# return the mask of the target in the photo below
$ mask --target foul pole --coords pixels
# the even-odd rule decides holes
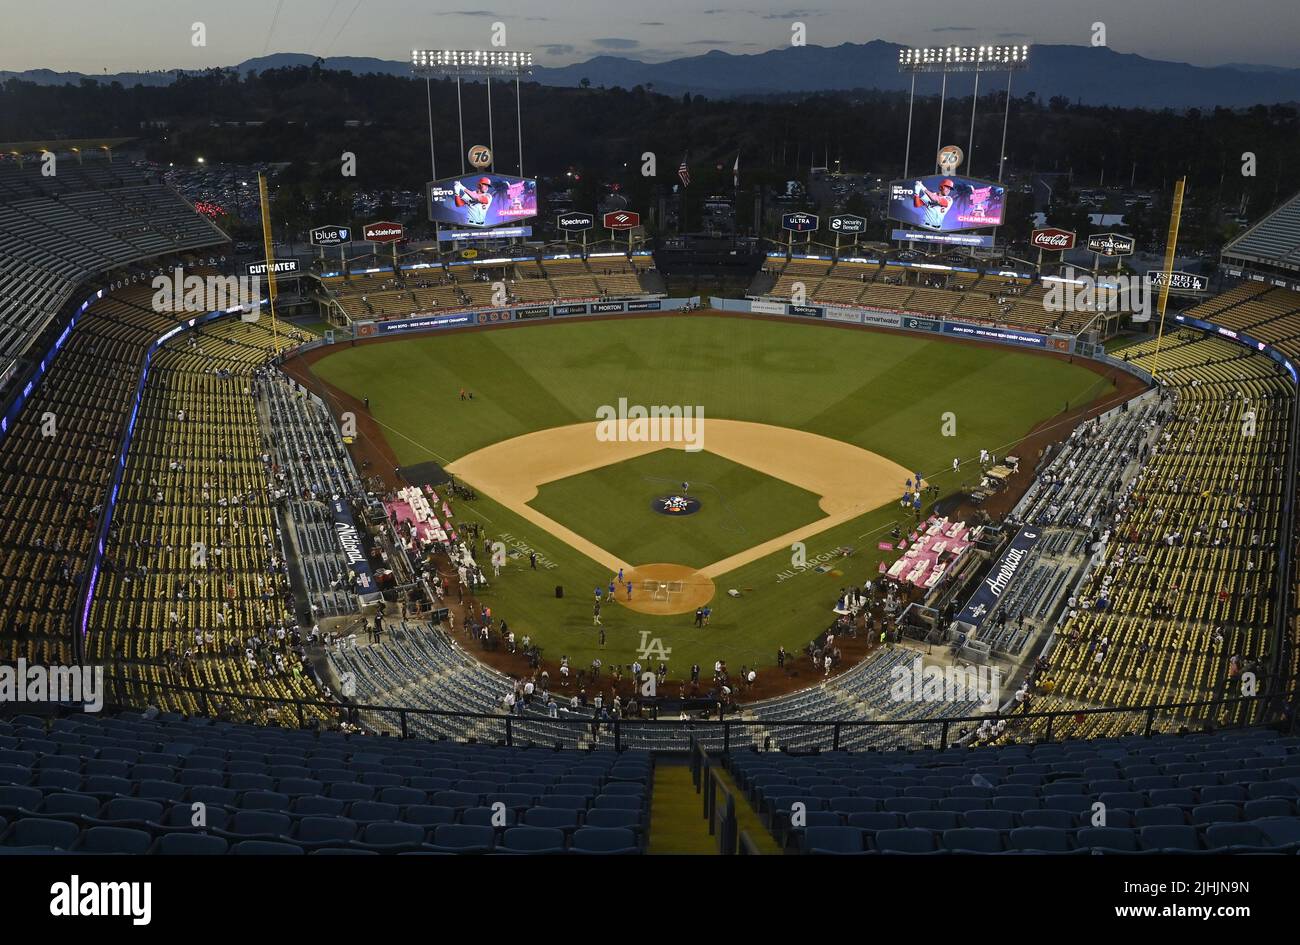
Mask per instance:
[[[279,354],[278,325],[275,306],[277,291],[272,244],[270,219],[265,176],[259,172],[258,181],[265,261],[267,269],[268,288],[273,336],[273,352]]]
[[[1167,301],[1176,251],[1186,177],[1177,180],[1175,185],[1163,267],[1163,276],[1158,305],[1159,320],[1157,342],[1153,357],[1152,378],[1158,377]]]

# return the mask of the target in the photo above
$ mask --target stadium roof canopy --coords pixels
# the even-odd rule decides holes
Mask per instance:
[[[1247,270],[1293,280],[1300,280],[1300,193],[1297,193],[1225,246],[1222,252],[1222,264],[1234,274],[1233,270]]]

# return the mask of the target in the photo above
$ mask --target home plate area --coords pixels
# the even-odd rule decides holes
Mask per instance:
[[[669,615],[691,613],[712,599],[715,592],[715,585],[711,579],[691,567],[675,564],[649,564],[633,568],[629,574],[634,590],[631,602],[620,596],[618,602],[634,612],[656,615]]]

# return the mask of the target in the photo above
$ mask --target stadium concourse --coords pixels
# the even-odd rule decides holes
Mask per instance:
[[[195,312],[158,306],[146,277],[176,264],[195,274],[215,273],[224,236],[168,188],[132,171],[99,168],[44,183],[35,172],[4,171],[3,267],[10,376],[0,459],[3,488],[3,661],[104,667],[105,716],[6,707],[0,726],[0,850],[241,854],[456,852],[629,853],[679,850],[662,839],[682,831],[707,845],[710,825],[679,812],[697,787],[730,800],[718,825],[724,849],[854,853],[1160,851],[1299,852],[1300,753],[1293,703],[1297,662],[1294,584],[1277,579],[1293,530],[1295,381],[1265,349],[1300,354],[1300,294],[1246,283],[1182,313],[1185,326],[1088,363],[1148,393],[1061,417],[1035,443],[988,532],[1042,531],[1023,573],[979,624],[935,620],[920,634],[897,618],[912,589],[880,577],[826,604],[842,612],[832,627],[808,627],[808,650],[786,656],[817,684],[767,693],[721,663],[661,699],[599,669],[547,663],[476,596],[491,542],[455,512],[466,486],[398,482],[373,426],[360,430],[370,445],[349,456],[333,412],[355,405],[313,394],[304,334],[248,311]],[[500,276],[513,303],[661,296],[645,256],[595,260],[525,259],[423,273],[322,277],[319,298],[345,325],[477,307]],[[1088,323],[1046,318],[1036,286],[988,273],[940,288],[889,270],[791,262],[772,272],[771,299],[811,280],[812,297],[1079,333]],[[900,698],[895,685],[925,658],[955,668],[978,653],[1015,669],[1010,694],[973,690],[942,700]],[[12,209],[47,218],[62,236],[38,243]],[[920,520],[917,531],[949,529],[962,505]],[[1242,346],[1197,321],[1247,333],[1264,347]],[[509,654],[505,674],[476,653]],[[1098,802],[1110,812],[1102,829],[1089,819]],[[150,221],[123,232],[120,215]]]

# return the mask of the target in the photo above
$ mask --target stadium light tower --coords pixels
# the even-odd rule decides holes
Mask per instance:
[[[491,112],[491,77],[514,78],[516,85],[517,133],[519,144],[519,176],[523,177],[522,154],[522,130],[520,88],[521,77],[532,73],[534,55],[530,52],[503,50],[475,50],[413,49],[411,63],[413,74],[426,78],[426,95],[428,110],[432,179],[437,179],[434,149],[431,97],[431,78],[455,77],[457,90],[458,122],[460,134],[461,173],[464,174],[465,151],[461,94],[461,77],[484,77],[487,85],[489,149],[493,150],[495,159]]]
[[[938,137],[939,142],[935,149],[936,159],[942,144],[942,120],[948,73],[975,73],[975,81],[972,108],[971,129],[966,158],[966,172],[969,173],[973,155],[973,139],[980,74],[986,72],[1007,72],[1007,92],[999,166],[998,181],[1002,181],[1012,73],[1029,68],[1029,44],[1015,45],[950,46],[944,47],[914,47],[899,49],[899,72],[911,74],[907,144],[903,177],[907,177],[910,161],[910,148],[916,75],[922,73],[938,73],[942,75]]]

